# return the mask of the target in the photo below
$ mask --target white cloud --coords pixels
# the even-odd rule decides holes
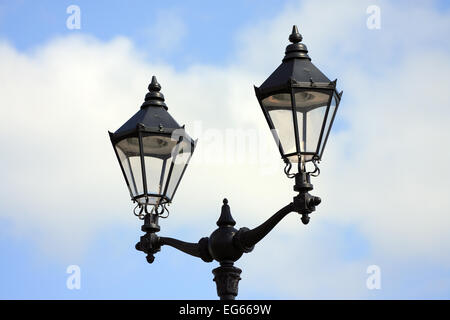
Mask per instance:
[[[332,78],[336,76],[345,92],[338,118],[347,124],[345,128],[334,132],[328,144],[320,178],[314,179],[315,193],[324,199],[308,226],[304,227],[296,216],[289,217],[249,256],[236,264],[245,267],[243,275],[253,287],[274,288],[284,297],[363,297],[368,295],[365,288],[365,269],[368,264],[395,265],[425,259],[447,267],[450,263],[449,257],[441,253],[450,251],[450,204],[448,198],[450,174],[450,155],[446,148],[450,135],[447,124],[450,101],[448,94],[449,50],[434,43],[449,29],[448,15],[438,14],[425,4],[420,9],[381,2],[382,25],[380,31],[367,30],[365,4],[309,3],[301,5],[291,5],[275,17],[243,32],[238,62],[226,68],[196,65],[179,72],[170,66],[146,62],[128,39],[118,38],[106,43],[87,37],[72,37],[56,39],[27,54],[18,52],[7,43],[0,44],[0,94],[2,101],[0,112],[0,170],[2,178],[0,214],[14,222],[16,232],[35,241],[40,249],[58,256],[83,252],[94,233],[110,224],[120,223],[138,225],[131,212],[132,207],[106,132],[113,131],[138,110],[152,74],[157,74],[171,114],[191,132],[196,121],[202,121],[202,129],[264,129],[261,139],[273,143],[253,93],[252,84],[259,85],[281,61],[291,25],[298,22],[314,62]],[[249,165],[206,164],[195,157],[177,192],[170,219],[161,222],[163,234],[181,225],[196,224],[199,230],[212,230],[220,210],[221,199],[228,196],[237,225],[255,226],[292,199],[292,181],[285,178],[276,148],[273,144],[264,160],[279,166],[279,171],[269,175],[261,173],[261,166]],[[355,226],[370,245],[368,256],[348,262],[337,253],[344,244],[335,234],[323,234],[328,223]],[[204,155],[211,146],[206,137],[200,136],[197,153]],[[412,21],[422,21],[419,27],[412,26]],[[265,264],[268,254],[273,258]],[[421,43],[431,43],[427,49]]]

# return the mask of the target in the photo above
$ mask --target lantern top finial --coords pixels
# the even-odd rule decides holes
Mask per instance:
[[[152,76],[152,80],[148,87],[149,92],[147,93],[145,97],[145,101],[141,107],[141,108],[145,108],[151,106],[162,107],[166,109],[167,111],[167,106],[164,101],[165,101],[164,95],[160,92],[161,88],[161,86],[158,82],[156,78],[156,76]]]
[[[311,63],[311,59],[308,54],[308,50],[305,44],[301,42],[303,38],[299,32],[297,27],[295,24],[289,37],[290,42],[285,49],[285,54],[281,64],[263,83],[260,87],[255,89],[260,97],[265,98],[277,90],[277,94],[282,87],[288,90],[292,89],[292,83],[296,83],[297,86],[303,83],[306,87],[311,88],[311,83],[328,87],[330,81],[316,66]]]
[[[306,59],[311,60],[309,56],[308,55],[308,51],[307,46],[300,42],[304,39],[303,38],[301,34],[300,34],[296,25],[294,25],[292,29],[292,31],[289,37],[289,41],[292,42],[286,48],[285,54],[286,54],[283,60],[283,62],[291,59]]]
[[[302,35],[300,34],[296,25],[293,25],[292,32],[289,37],[289,41],[292,43],[297,43],[302,41]]]
[[[151,93],[151,91],[155,91],[159,92],[161,90],[161,86],[158,82],[156,78],[157,77],[153,75],[152,78],[152,80],[148,87],[148,89]]]

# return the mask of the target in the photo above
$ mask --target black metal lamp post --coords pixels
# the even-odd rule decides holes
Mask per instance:
[[[288,177],[295,178],[294,191],[298,192],[293,201],[281,209],[261,225],[251,230],[244,227],[238,230],[234,228],[236,223],[232,217],[227,199],[224,199],[217,229],[208,237],[201,238],[198,243],[190,243],[167,237],[159,237],[156,233],[160,231],[158,220],[167,210],[166,205],[171,202],[193,152],[196,144],[169,114],[158,82],[153,78],[143,104],[138,112],[114,133],[109,134],[132,199],[136,204],[135,215],[144,220],[142,230],[145,234],[136,245],[137,250],[145,252],[149,263],[154,262],[154,254],[158,252],[163,245],[168,245],[207,262],[218,261],[221,265],[213,271],[219,297],[223,300],[232,300],[237,296],[241,270],[233,265],[243,254],[252,251],[255,245],[262,239],[290,212],[297,212],[302,215],[301,221],[306,225],[309,221],[309,215],[322,200],[309,194],[313,187],[310,181],[310,175],[316,176],[319,172],[317,163],[321,158],[342,94],[336,92],[336,81],[331,81],[311,63],[306,46],[301,43],[302,37],[294,25],[283,62],[274,72],[255,92],[266,119],[277,143],[282,157],[286,164],[285,172]],[[306,171],[306,162],[314,163],[315,170],[311,172]],[[293,163],[297,163],[297,173],[290,172]]]

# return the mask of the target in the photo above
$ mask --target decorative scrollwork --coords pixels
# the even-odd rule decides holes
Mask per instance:
[[[138,217],[141,220],[143,220],[145,215],[143,214],[144,208],[144,206],[143,205],[138,203],[134,209],[133,210],[134,215]],[[137,214],[136,209],[140,208],[138,209],[140,209],[138,213]]]
[[[314,159],[313,158],[312,162],[315,168],[312,172],[308,172],[311,176],[316,177],[320,175],[320,168],[318,167],[318,163],[321,161]]]
[[[165,203],[160,206],[164,209],[163,210],[160,214],[159,212],[159,217],[164,219],[169,217],[170,213],[167,207],[169,204],[167,204]],[[164,212],[166,212],[166,215],[163,215]]]
[[[294,178],[296,174],[290,173],[291,168],[292,170],[292,164],[288,161],[290,160],[284,159],[286,165],[284,169],[284,172],[288,178]]]
[[[164,218],[168,218],[170,213],[167,207],[168,203],[158,204],[150,204],[149,205],[148,200],[147,198],[144,204],[140,203],[139,202],[133,210],[134,215],[140,219],[140,220],[144,220],[145,214],[157,214],[159,217]],[[151,206],[151,209],[149,209],[149,206]],[[166,213],[165,215],[163,214]]]

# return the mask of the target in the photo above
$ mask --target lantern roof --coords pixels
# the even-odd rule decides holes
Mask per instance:
[[[298,31],[297,26],[294,25],[289,40],[291,43],[286,47],[285,56],[281,64],[264,82],[258,89],[261,92],[267,92],[280,89],[290,85],[292,83],[299,83],[310,84],[312,87],[315,84],[329,85],[331,82],[315,65],[311,63],[311,58],[309,57],[307,47],[301,42],[303,38]]]
[[[158,82],[155,76],[152,76],[152,82],[148,85],[149,92],[146,94],[144,103],[142,105],[140,110],[127,121],[113,134],[111,134],[111,139],[118,140],[135,132],[138,128],[142,128],[146,131],[153,132],[170,133],[177,129],[181,129],[182,128],[168,112],[168,108],[165,102],[164,95],[160,92],[161,86]]]

